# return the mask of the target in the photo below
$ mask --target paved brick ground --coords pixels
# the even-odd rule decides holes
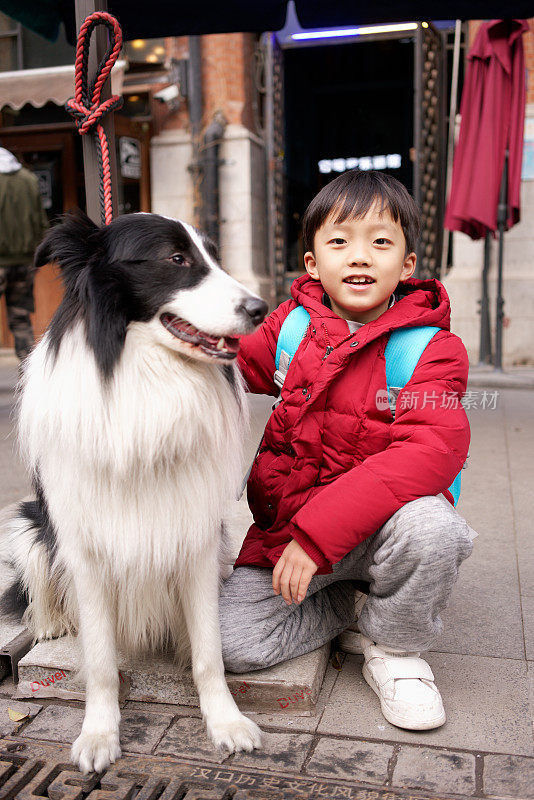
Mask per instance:
[[[239,798],[347,797],[362,800],[415,797],[435,800],[458,797],[530,798],[534,796],[534,759],[527,757],[412,745],[342,736],[321,736],[316,733],[292,732],[264,724],[264,748],[251,754],[228,755],[214,750],[207,738],[197,710],[178,706],[157,708],[125,703],[122,712],[121,741],[124,757],[117,765],[122,775],[131,776],[130,756],[137,756],[136,768],[142,776],[167,773],[180,775],[185,765],[198,768],[191,777],[204,778],[212,791],[214,780],[221,782],[221,793],[194,795],[205,799],[237,796],[228,793],[233,786],[239,788]],[[83,704],[46,701],[42,704],[16,702],[0,697],[0,717],[4,739],[0,741],[0,782],[5,753],[15,752],[24,759],[30,758],[44,745],[47,760],[68,764],[69,746],[79,733],[83,716]],[[7,721],[8,707],[31,715],[18,722]],[[47,797],[43,786],[37,796]],[[0,788],[0,797],[8,797],[4,790]],[[50,800],[61,797],[49,792]],[[2,687],[8,696],[8,685]]]

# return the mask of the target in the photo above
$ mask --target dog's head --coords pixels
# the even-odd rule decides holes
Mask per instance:
[[[65,299],[51,326],[51,336],[57,347],[64,332],[80,313],[85,317],[88,342],[95,352],[99,365],[105,374],[109,374],[122,349],[128,326],[131,322],[146,322],[158,344],[193,358],[208,361],[229,362],[237,355],[240,336],[252,332],[267,314],[266,303],[224,272],[218,263],[214,244],[187,223],[154,214],[134,214],[118,217],[107,227],[99,228],[80,212],[64,217],[63,223],[50,230],[36,253],[35,266],[54,261],[60,264],[65,286]]]

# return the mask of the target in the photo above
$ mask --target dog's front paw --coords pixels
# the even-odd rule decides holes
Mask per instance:
[[[69,633],[69,631],[66,626],[51,623],[48,627],[40,627],[35,630],[35,638],[37,641],[41,641],[59,638]]]
[[[216,747],[221,748],[225,748],[231,752],[244,750],[249,752],[256,748],[261,748],[262,744],[261,731],[259,727],[251,720],[241,714],[229,722],[207,722],[208,734]]]
[[[72,746],[71,753],[71,761],[76,764],[82,773],[86,774],[93,771],[100,772],[104,770],[121,755],[118,731],[95,733],[82,732]]]

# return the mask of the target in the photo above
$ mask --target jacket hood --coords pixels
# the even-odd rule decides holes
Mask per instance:
[[[410,327],[422,325],[436,326],[448,331],[450,327],[450,303],[448,295],[442,283],[436,279],[423,280],[411,278],[399,283],[395,290],[396,302],[375,320],[365,324],[358,332],[360,338],[366,332],[368,341],[388,331],[401,327]],[[332,310],[323,304],[322,299],[324,291],[322,284],[306,274],[296,279],[292,284],[291,293],[294,300],[308,310],[312,319],[315,318],[319,324],[326,324],[331,332],[346,336],[346,325]]]
[[[12,174],[18,171],[22,168],[22,164],[18,160],[11,152],[0,146],[0,174]]]

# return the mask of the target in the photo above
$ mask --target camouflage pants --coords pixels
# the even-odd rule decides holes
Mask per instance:
[[[14,337],[16,354],[21,360],[29,354],[34,342],[33,332],[30,319],[30,312],[34,312],[33,285],[34,270],[32,266],[27,264],[7,266],[0,266],[0,297],[5,293],[6,299],[8,325]]]

